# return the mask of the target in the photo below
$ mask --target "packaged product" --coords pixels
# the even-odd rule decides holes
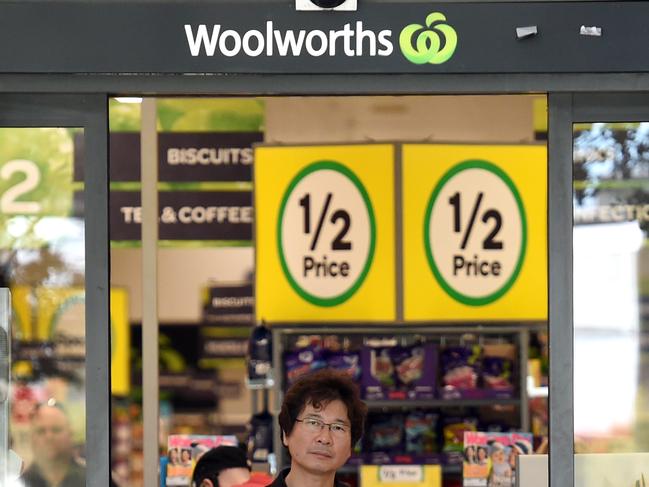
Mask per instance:
[[[345,372],[356,382],[361,378],[361,366],[360,353],[357,351],[340,351],[336,352],[329,352],[326,358],[327,368]]]
[[[414,399],[431,399],[435,397],[436,381],[437,347],[431,343],[411,346],[377,347],[365,347],[361,350],[362,370],[362,385],[361,390],[365,398],[370,400],[393,399],[397,400]]]
[[[320,347],[307,347],[294,351],[286,352],[284,356],[284,364],[286,375],[286,383],[287,387],[291,385],[300,377],[306,374],[326,367],[327,363],[324,350]]]
[[[482,371],[482,384],[489,397],[495,397],[506,398],[513,397],[514,393],[514,361],[516,349],[513,344],[490,344],[483,347]]]
[[[445,454],[445,462],[449,464],[456,464],[462,462],[464,443],[464,432],[477,431],[478,418],[470,416],[460,417],[449,416],[442,419],[443,429],[443,451]]]
[[[410,454],[419,455],[433,454],[439,451],[437,432],[438,414],[430,412],[419,411],[415,411],[405,416],[405,451]]]
[[[447,399],[470,398],[481,397],[481,392],[478,387],[478,381],[480,374],[482,348],[478,345],[471,346],[453,346],[444,348],[441,353],[442,391],[442,398]]]
[[[367,433],[368,447],[368,451],[399,452],[403,451],[404,425],[404,419],[402,414],[396,414],[376,413],[369,416],[368,421],[369,427]]]

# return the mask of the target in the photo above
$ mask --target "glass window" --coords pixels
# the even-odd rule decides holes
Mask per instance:
[[[603,123],[583,124],[574,126],[573,187],[574,223],[573,237],[574,271],[574,419],[576,453],[621,453],[649,451],[649,309],[649,251],[647,236],[649,229],[649,122],[633,123]],[[613,484],[622,485],[620,478],[616,476]],[[637,478],[630,479],[628,485],[633,485]]]
[[[83,175],[81,161],[83,130],[70,128],[0,128],[0,287],[10,288],[12,303],[11,344],[12,354],[10,392],[9,445],[11,449],[8,459],[14,478],[21,469],[24,486],[42,485],[42,478],[50,485],[85,486],[84,452],[85,448],[85,256],[83,206]]]

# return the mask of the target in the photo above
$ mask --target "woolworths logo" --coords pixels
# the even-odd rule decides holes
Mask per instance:
[[[441,64],[449,60],[455,52],[458,38],[455,29],[446,23],[446,17],[441,13],[437,12],[433,12],[426,17],[426,27],[419,24],[412,24],[405,27],[401,32],[399,39],[400,48],[404,56],[411,62],[417,64]]]
[[[231,29],[222,30],[222,25],[214,24],[210,32],[205,24],[200,24],[195,32],[191,25],[185,25],[185,31],[191,55],[196,56],[205,55],[211,57],[219,54],[228,57],[236,56],[242,52],[246,55],[252,57],[262,56],[271,57],[276,55],[282,57],[307,55],[315,57],[344,55],[348,57],[373,56],[390,56],[393,51],[393,45],[390,39],[393,31],[385,29],[377,32],[365,28],[362,21],[357,21],[354,25],[347,23],[341,29],[324,31],[319,29],[309,30],[277,30],[272,21],[267,21],[264,30],[248,30],[243,34]]]
[[[184,25],[189,50],[192,56],[220,56],[231,57],[243,54],[250,57],[296,57],[306,55],[314,57],[334,56],[357,57],[386,57],[393,54],[392,30],[386,29],[376,31],[365,27],[362,21],[347,23],[337,30],[278,30],[272,21],[267,21],[262,29],[252,29],[241,33],[232,29],[225,29],[219,24],[193,26],[189,24]],[[415,64],[442,64],[451,58],[457,45],[457,35],[454,29],[446,23],[446,17],[437,11],[427,15],[425,26],[418,24],[407,25],[400,33],[399,44],[402,53],[406,59]]]

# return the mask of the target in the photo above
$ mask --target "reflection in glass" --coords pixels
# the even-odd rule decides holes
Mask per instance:
[[[74,147],[75,133],[78,140],[83,133],[78,129],[50,128],[1,128],[0,133],[0,287],[10,287],[12,296],[12,351],[9,432],[11,455],[23,470],[22,480],[26,486],[45,485],[85,486],[85,469],[83,460],[85,449],[85,269],[83,208],[77,203],[83,200],[83,184],[75,175],[75,158],[82,152]]]
[[[649,303],[649,251],[647,247],[647,232],[649,228],[649,123],[617,124],[594,124],[575,126],[573,188],[574,229],[573,233],[574,365],[575,447],[576,453],[649,452],[649,310],[645,303]]]

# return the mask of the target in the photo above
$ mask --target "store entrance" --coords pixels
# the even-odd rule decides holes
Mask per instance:
[[[143,106],[114,98],[110,103],[111,149],[111,284],[128,296],[128,318],[132,337],[131,380],[127,389],[113,398],[113,470],[133,485],[144,485],[141,458],[147,442],[139,425],[157,411],[141,408],[140,377],[154,373],[160,392],[160,448],[175,463],[175,450],[198,454],[197,435],[209,435],[211,442],[233,437],[247,448],[256,468],[276,472],[290,461],[281,446],[276,417],[285,390],[303,371],[352,361],[357,367],[348,369],[364,388],[361,354],[422,353],[427,391],[415,397],[398,376],[377,395],[363,391],[371,411],[367,434],[341,473],[350,484],[359,486],[362,464],[404,463],[433,466],[442,486],[462,485],[463,462],[477,479],[489,470],[466,460],[465,452],[498,440],[512,453],[517,439],[528,453],[543,445],[547,432],[547,298],[540,307],[520,306],[522,289],[505,277],[486,291],[464,286],[453,277],[486,281],[485,268],[525,279],[534,274],[535,285],[548,279],[545,247],[545,191],[537,178],[528,190],[525,180],[546,175],[546,97],[513,96],[312,97],[156,99],[159,222],[157,250],[157,283],[142,277],[143,246],[139,226],[146,202],[140,195],[139,157],[145,157],[139,144]],[[377,153],[366,176],[351,156],[350,166],[367,192],[373,214],[377,238],[371,266],[351,300],[373,285],[374,304],[361,306],[361,314],[342,314],[329,320],[301,314],[299,306],[274,307],[267,302],[280,300],[318,293],[307,278],[331,277],[333,257],[324,255],[330,265],[290,283],[292,252],[286,251],[286,270],[271,267],[278,252],[266,211],[284,196],[292,176],[279,174],[289,165],[291,150],[317,151],[306,156],[314,161],[329,160],[331,146],[350,147],[352,151],[387,148],[388,158]],[[424,207],[443,174],[434,164],[450,167],[471,160],[492,162],[497,168],[485,173],[506,191],[514,184],[511,199],[498,204],[478,185],[477,191],[448,188],[439,198],[449,232],[461,247],[482,249],[465,257],[431,245],[431,253],[452,266],[437,278],[422,251],[421,262],[408,260],[419,252],[420,223],[407,220],[418,212],[408,197],[422,191]],[[138,357],[155,344],[142,339],[143,289],[158,286],[159,372]],[[272,333],[272,374],[251,377],[249,340],[258,345]],[[360,223],[353,206],[343,208],[335,193],[330,201],[351,218],[351,231],[340,240],[354,249],[362,247],[355,232]],[[480,301],[486,296],[493,301],[507,294],[517,296],[518,306],[504,305],[495,315],[485,311]],[[311,191],[310,236],[312,243],[322,202],[317,185]],[[526,266],[516,271],[521,252],[499,258],[498,246],[525,248]],[[304,207],[298,201],[286,224],[304,226]],[[485,205],[473,230],[467,231],[480,192]],[[321,242],[334,240],[337,221],[321,231]],[[424,154],[412,163],[409,150],[441,151]],[[171,466],[161,471],[180,478],[183,472]],[[534,230],[522,238],[512,226]],[[418,188],[416,180],[429,180],[430,188]],[[316,305],[324,315],[337,307]],[[465,167],[463,175],[468,175],[484,167]],[[464,381],[454,382],[454,375],[469,372]],[[452,219],[454,207],[460,230],[455,232]],[[416,289],[438,288],[429,297]],[[301,363],[305,350],[313,360]],[[495,249],[483,250],[487,239]],[[273,157],[285,160],[275,168]],[[387,184],[384,194],[375,185]],[[499,220],[504,230],[494,232]],[[441,307],[434,299],[449,301]]]

